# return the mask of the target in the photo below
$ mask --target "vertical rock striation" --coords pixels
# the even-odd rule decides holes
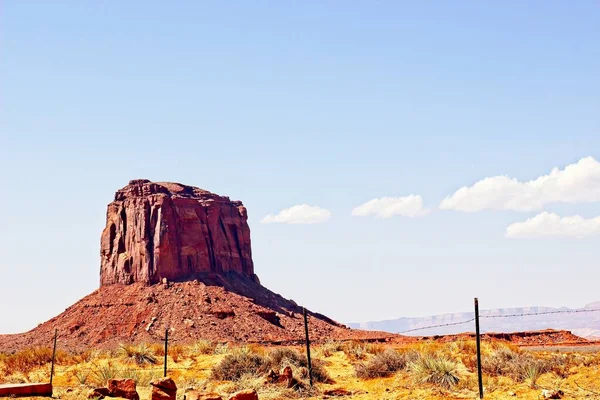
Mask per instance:
[[[147,180],[131,180],[127,186],[116,192],[114,201],[108,205],[106,226],[101,236],[101,286],[113,284],[131,284],[135,282],[154,284],[165,278],[171,281],[184,281],[209,275],[234,273],[256,280],[251,253],[250,231],[247,221],[247,212],[242,203],[201,189],[176,183],[151,182]]]

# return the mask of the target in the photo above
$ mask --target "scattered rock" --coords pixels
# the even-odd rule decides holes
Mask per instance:
[[[256,391],[251,389],[247,389],[249,390],[244,390],[234,393],[231,397],[230,395],[229,400],[258,400],[258,395]]]
[[[258,310],[257,315],[276,326],[281,327],[281,323],[280,318],[275,311],[268,311],[264,310],[266,311],[259,311]]]
[[[235,316],[235,312],[233,310],[229,309],[222,309],[224,310],[219,310],[213,311],[210,313],[219,319],[224,319],[228,318],[233,317]]]
[[[110,396],[110,392],[109,392],[108,388],[96,388],[89,390],[87,398],[90,399],[103,399],[108,396]]]
[[[545,389],[543,390],[542,391],[542,397],[545,399],[560,399],[564,396],[564,392],[561,390],[551,390]]]
[[[265,384],[270,383],[274,383],[285,384],[287,388],[294,388],[299,389],[305,386],[293,376],[292,368],[288,366],[283,369],[281,373],[278,373],[272,370],[267,374]]]
[[[110,398],[111,397],[121,397],[130,400],[139,400],[139,396],[136,390],[136,382],[132,379],[110,379],[107,383]]]
[[[166,377],[155,380],[151,382],[152,389],[151,400],[176,400],[177,387],[174,381],[170,378]]]

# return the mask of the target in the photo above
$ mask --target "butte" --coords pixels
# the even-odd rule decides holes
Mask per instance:
[[[55,317],[30,331],[22,334],[0,335],[0,349],[6,351],[32,346],[49,346],[56,329],[61,349],[81,349],[93,347],[112,348],[121,343],[148,343],[161,341],[168,329],[171,340],[180,344],[203,339],[231,342],[292,343],[304,341],[303,307],[262,286],[255,272],[252,257],[250,230],[247,221],[247,211],[241,202],[187,185],[138,179],[117,191],[107,210],[106,225],[101,236],[100,287]],[[316,341],[353,339],[386,340],[396,336],[388,333],[352,330],[318,313],[308,311],[310,337]]]

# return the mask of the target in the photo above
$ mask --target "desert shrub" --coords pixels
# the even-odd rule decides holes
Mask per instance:
[[[136,383],[137,386],[146,386],[150,385],[150,382],[158,378],[162,377],[162,373],[159,371],[147,371],[131,368],[123,370],[119,373],[119,379],[133,379]]]
[[[3,356],[3,367],[2,372],[7,376],[17,373],[21,373],[26,375],[34,369],[45,365],[52,362],[53,349],[42,347],[34,347],[28,349],[22,350],[13,354]],[[67,353],[61,351],[57,351],[56,356],[57,365],[63,363],[67,357]]]
[[[331,340],[328,340],[320,346],[318,348],[319,352],[325,357],[329,357],[333,355],[335,353],[341,351],[343,351],[344,347],[342,343],[340,342],[335,341]]]
[[[165,355],[164,348],[164,344],[158,343],[154,343],[149,346],[149,347],[152,353],[155,357],[164,357]]]
[[[150,364],[157,364],[157,357],[153,354],[153,350],[145,344],[141,344],[137,346],[131,345],[121,344],[119,347],[119,353],[122,357],[139,365]]]
[[[295,375],[299,376],[303,379],[308,379],[308,361],[306,356],[293,349],[287,348],[278,348],[271,351],[267,356],[267,361],[266,368],[279,371],[289,365],[295,371]],[[331,382],[331,379],[322,362],[317,359],[311,359],[313,380],[317,382]]]
[[[73,376],[77,382],[81,385],[86,385],[88,381],[88,379],[90,375],[90,371],[86,369],[77,369],[72,372]]]
[[[231,350],[231,348],[229,344],[227,343],[220,343],[216,345],[214,350],[214,354],[219,355],[221,355],[229,353]]]
[[[207,355],[215,353],[215,350],[217,346],[214,342],[207,340],[200,340],[193,344],[192,350],[193,354],[198,354]]]
[[[212,379],[238,381],[244,376],[246,377],[251,376],[257,377],[266,374],[269,370],[280,371],[288,365],[294,370],[294,375],[304,379],[308,379],[308,362],[306,356],[292,349],[286,348],[278,348],[271,351],[266,355],[258,353],[249,347],[242,347],[226,355],[212,370]],[[331,379],[323,365],[318,359],[312,360],[312,367],[313,379],[317,382],[330,382]]]
[[[213,379],[224,381],[224,380],[235,381],[239,380],[243,375],[252,374],[258,376],[267,372],[265,367],[267,363],[265,357],[248,351],[235,351],[228,354],[222,359],[220,363],[213,367],[211,373]]]
[[[307,362],[306,357],[301,354],[297,351],[289,348],[277,348],[272,350],[268,354],[268,361],[269,367],[275,369],[279,369],[284,367],[288,365],[293,366],[307,366]]]
[[[360,363],[355,366],[355,371],[358,378],[367,379],[390,376],[396,372],[405,368],[409,362],[413,361],[419,356],[414,352],[405,352],[401,353],[392,349],[388,349],[383,352],[376,355],[366,363]]]
[[[450,388],[458,383],[460,380],[458,373],[458,364],[448,358],[428,355],[422,355],[408,365],[411,374],[416,381],[420,383],[428,383],[438,385],[446,388]]]
[[[535,388],[537,387],[536,383],[539,378],[544,372],[544,367],[541,363],[537,362],[536,363],[532,363],[524,367],[523,372],[523,381],[529,381],[531,388]]]
[[[109,362],[98,364],[93,364],[93,367],[91,371],[91,375],[92,383],[98,386],[104,386],[109,379],[114,379],[118,378],[118,368],[109,361]]]
[[[531,386],[535,386],[537,380],[543,373],[552,371],[554,369],[560,373],[566,373],[562,367],[563,363],[560,358],[549,359],[537,358],[530,353],[515,351],[505,347],[496,350],[489,356],[482,358],[482,369],[484,373],[493,376],[505,376],[510,378],[517,382],[521,382],[530,381]]]
[[[369,354],[377,354],[381,353],[386,349],[382,345],[378,344],[359,342],[361,341],[351,341],[344,343],[343,348],[344,353],[348,356],[348,358],[354,361],[361,360],[365,360]]]
[[[69,364],[74,365],[81,364],[89,362],[93,359],[95,355],[93,351],[89,350],[84,350],[86,351],[82,351],[75,353],[70,354],[70,360]]]
[[[461,353],[474,354],[476,353],[476,344],[475,340],[458,340],[453,342],[449,345],[452,350],[455,350]]]
[[[183,359],[183,357],[185,353],[185,349],[183,346],[179,345],[175,345],[168,348],[168,350],[169,354],[175,363],[179,362],[182,357]]]

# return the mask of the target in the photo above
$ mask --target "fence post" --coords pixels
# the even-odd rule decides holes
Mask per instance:
[[[53,352],[51,365],[50,384],[51,385],[52,385],[53,379],[54,370],[56,353],[57,341],[57,329],[55,329],[53,345]]]
[[[475,316],[476,340],[477,366],[478,377],[479,393],[479,398],[482,399],[484,398],[483,384],[482,377],[481,354],[480,337],[479,312],[478,298],[474,298]]]
[[[164,354],[165,352],[164,359],[164,377],[167,377],[167,368],[168,348],[168,334],[169,328],[166,328],[165,333]]]
[[[311,388],[313,385],[313,375],[311,359],[310,348],[310,343],[308,326],[308,322],[307,313],[305,308],[303,308],[303,313],[305,330],[306,342],[307,359],[308,363],[309,381]]]

